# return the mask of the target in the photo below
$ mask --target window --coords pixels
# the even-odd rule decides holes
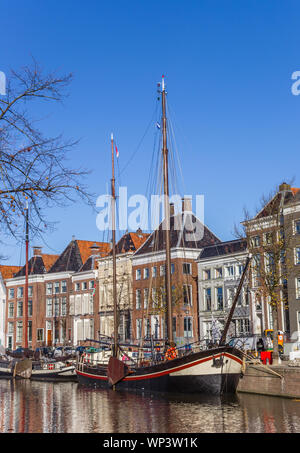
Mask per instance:
[[[47,283],[46,288],[46,294],[48,295],[52,295],[52,283]]]
[[[94,289],[95,287],[95,281],[93,280],[89,282],[89,289]]]
[[[221,278],[222,276],[222,268],[216,268],[215,270],[215,274],[216,278]]]
[[[223,310],[223,289],[222,287],[218,287],[216,288],[217,302],[217,310]]]
[[[152,269],[152,276],[155,277],[157,276],[157,268],[155,265]]]
[[[229,309],[232,305],[234,298],[235,293],[235,289],[233,288],[228,288],[227,291],[227,304]]]
[[[142,336],[142,319],[136,319],[136,339],[140,339]]]
[[[23,315],[23,303],[22,301],[18,301],[17,304],[17,317],[22,317]]]
[[[57,294],[60,292],[60,284],[59,282],[55,282],[54,285],[54,293]]]
[[[142,290],[138,289],[136,291],[136,309],[141,309],[141,291]]]
[[[80,283],[75,283],[75,291],[79,291],[80,289]]]
[[[265,261],[266,271],[267,273],[272,274],[274,272],[274,268],[275,264],[274,261],[274,257],[273,253],[266,253],[265,256]]]
[[[32,297],[33,293],[33,288],[34,287],[30,286],[28,288],[28,296],[31,297]]]
[[[21,342],[22,341],[23,333],[23,323],[22,321],[18,321],[17,323],[16,340],[17,342]]]
[[[238,265],[237,268],[238,275],[241,276],[243,272],[244,268],[244,266],[242,265]]]
[[[296,280],[296,299],[300,299],[300,277],[297,277]]]
[[[171,274],[174,274],[175,270],[175,264],[173,263],[171,263]]]
[[[295,252],[295,264],[298,264],[296,265],[300,264],[300,247],[296,247]]]
[[[296,298],[299,299],[300,299],[300,277],[297,277],[296,280]]]
[[[67,314],[67,301],[66,297],[62,297],[61,304],[61,316],[66,316]]]
[[[234,266],[227,266],[226,269],[226,276],[229,277],[234,276]]]
[[[9,335],[13,335],[14,331],[14,323],[12,322],[8,322],[8,333]]]
[[[22,298],[23,296],[23,287],[19,287],[17,290],[17,296],[18,298]]]
[[[32,309],[32,300],[28,300],[28,316],[31,317],[33,312]]]
[[[42,328],[38,328],[37,331],[37,341],[44,341],[44,329]]]
[[[176,333],[177,329],[176,327],[177,327],[176,323],[177,319],[176,317],[172,317],[172,326],[173,336],[176,337]]]
[[[144,279],[148,279],[149,277],[149,268],[144,268]]]
[[[204,290],[205,298],[205,310],[211,310],[211,288],[207,288]]]
[[[295,234],[300,234],[300,220],[295,220],[295,226],[294,224],[295,228]]]
[[[52,317],[52,299],[48,298],[46,300],[46,317]]]
[[[145,288],[144,291],[144,308],[147,308],[148,306],[149,293],[149,289],[147,288]]]
[[[82,290],[87,290],[87,282],[82,282]]]
[[[14,288],[10,288],[9,291],[9,299],[13,299],[14,297]]]
[[[208,270],[204,270],[203,275],[204,280],[210,280],[211,278],[211,271],[209,268]]]
[[[30,320],[29,319],[28,324],[27,330],[28,340],[30,342],[32,342],[32,321]]]
[[[157,306],[158,301],[157,298],[157,292],[156,288],[152,288],[152,303],[153,307]]]
[[[264,244],[267,245],[273,244],[272,243],[272,232],[266,232],[268,233],[264,233],[263,237],[264,239]]]
[[[260,277],[261,269],[261,255],[258,254],[253,256],[252,264],[252,268],[253,276],[257,278]],[[258,286],[259,285],[254,283],[253,282],[254,286]]]
[[[67,291],[67,283],[64,279],[62,282],[61,280],[61,291],[62,293],[66,293]]]
[[[191,274],[191,263],[183,263],[183,274]]]
[[[9,318],[13,318],[14,316],[14,303],[9,303],[8,306],[8,316]]]
[[[137,269],[136,272],[136,280],[140,280],[141,278],[141,269]]]
[[[166,267],[165,265],[161,265],[160,268],[160,276],[164,276],[165,275]]]
[[[238,319],[236,320],[235,321],[236,335],[248,335],[250,332],[250,323],[249,319]]]
[[[184,337],[189,338],[191,338],[193,336],[192,321],[192,317],[184,317]]]
[[[252,238],[251,236],[250,242],[252,247],[259,247],[260,245],[260,237],[258,236],[253,236]]]
[[[190,285],[183,285],[183,293],[184,305],[192,305],[192,286]]]
[[[59,316],[59,305],[60,307],[59,299],[57,298],[55,298],[54,305],[54,316]]]

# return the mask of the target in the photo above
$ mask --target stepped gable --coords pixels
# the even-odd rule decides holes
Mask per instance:
[[[49,273],[62,272],[66,271],[77,272],[82,269],[84,264],[86,263],[89,258],[91,254],[90,248],[95,244],[99,247],[99,253],[104,254],[109,253],[110,247],[108,243],[80,240],[72,240],[65,249],[54,264],[49,271]]]
[[[58,259],[59,255],[40,254],[42,255],[35,255],[31,257],[28,263],[28,275],[37,275],[46,273],[56,261]],[[15,277],[19,277],[27,275],[26,274],[26,266],[24,265],[20,270],[15,276]]]
[[[182,248],[201,249],[207,246],[213,245],[221,242],[219,238],[212,233],[192,212],[185,212],[170,217],[170,238],[171,248]],[[163,228],[163,221],[156,230],[151,234],[143,245],[139,249],[136,253],[137,255],[159,251],[165,251],[165,236]],[[195,229],[195,225],[197,226],[197,230],[202,232],[201,239],[197,239],[191,232]],[[180,224],[184,222],[184,228],[179,229]]]
[[[14,277],[21,269],[21,266],[20,266],[1,265],[0,266],[0,273],[2,276],[3,280],[9,279]]]
[[[247,243],[246,239],[236,239],[238,240],[227,241],[216,244],[212,246],[205,247],[200,254],[199,257],[200,260],[206,258],[212,257],[221,256],[237,253],[246,251],[247,249]]]
[[[149,233],[143,233],[140,229],[135,232],[136,233],[133,232],[125,233],[117,243],[116,246],[116,254],[122,254],[137,251],[141,246],[147,239],[149,237]],[[110,255],[113,254],[111,250]]]

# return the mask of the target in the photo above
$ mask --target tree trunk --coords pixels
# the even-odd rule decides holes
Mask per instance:
[[[273,352],[272,356],[273,360],[273,364],[275,364],[275,365],[279,363],[279,357],[278,338],[278,307],[276,306],[272,306],[273,329]]]

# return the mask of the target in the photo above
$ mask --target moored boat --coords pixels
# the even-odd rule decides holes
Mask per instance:
[[[187,355],[163,362],[136,367],[124,365],[124,377],[115,383],[119,389],[133,390],[172,392],[221,394],[226,393],[235,393],[240,378],[243,356],[242,352],[234,348],[227,346],[190,353]],[[91,360],[88,364],[83,356],[78,363],[76,369],[79,383],[85,386],[103,388],[111,387],[111,384],[108,371],[108,366],[104,363]]]
[[[131,390],[196,393],[209,393],[214,394],[235,393],[242,370],[243,358],[243,352],[226,344],[226,336],[248,267],[250,258],[248,258],[219,344],[212,348],[202,348],[200,344],[183,354],[175,348],[175,344],[173,340],[172,317],[171,257],[170,248],[170,230],[167,226],[164,231],[165,257],[165,288],[166,294],[165,301],[166,343],[169,347],[164,347],[159,361],[153,358],[147,362],[138,354],[138,359],[134,361],[121,349],[116,336],[114,334],[109,361],[101,359],[97,353],[91,353],[89,359],[83,354],[75,367],[79,383],[85,386],[100,387],[110,387]],[[162,100],[162,142],[164,194],[165,225],[170,225],[170,214],[168,176],[168,154],[167,143],[166,98],[165,84],[163,78],[160,93]],[[118,332],[117,315],[118,306],[116,284],[115,219],[115,202],[116,204],[114,169],[114,144],[112,135],[111,139],[112,157],[112,217],[112,242],[113,276],[114,328],[114,332]],[[143,347],[138,350],[142,351]]]

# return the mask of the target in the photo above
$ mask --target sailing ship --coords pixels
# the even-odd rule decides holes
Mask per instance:
[[[243,352],[226,344],[226,338],[232,317],[245,277],[249,263],[251,257],[247,259],[231,309],[219,343],[216,347],[204,349],[201,343],[194,345],[191,351],[182,352],[178,355],[174,346],[172,326],[172,301],[171,268],[170,231],[168,227],[164,230],[165,254],[166,317],[167,335],[166,342],[167,346],[162,360],[156,360],[153,355],[151,361],[140,361],[140,353],[137,360],[132,360],[132,354],[126,353],[118,343],[118,335],[114,334],[111,352],[104,350],[81,356],[76,365],[76,371],[79,383],[85,386],[104,388],[110,387],[131,390],[195,393],[209,393],[214,394],[235,393],[240,378],[243,360]],[[169,185],[168,178],[167,120],[166,115],[166,91],[163,77],[160,91],[162,102],[162,148],[163,166],[164,208],[166,223],[170,225]],[[115,222],[115,205],[116,201],[115,190],[114,163],[114,139],[111,135],[112,169],[111,189],[112,234],[113,288],[114,314],[114,332],[118,332],[117,323],[117,302]],[[142,347],[135,344],[136,348]]]

